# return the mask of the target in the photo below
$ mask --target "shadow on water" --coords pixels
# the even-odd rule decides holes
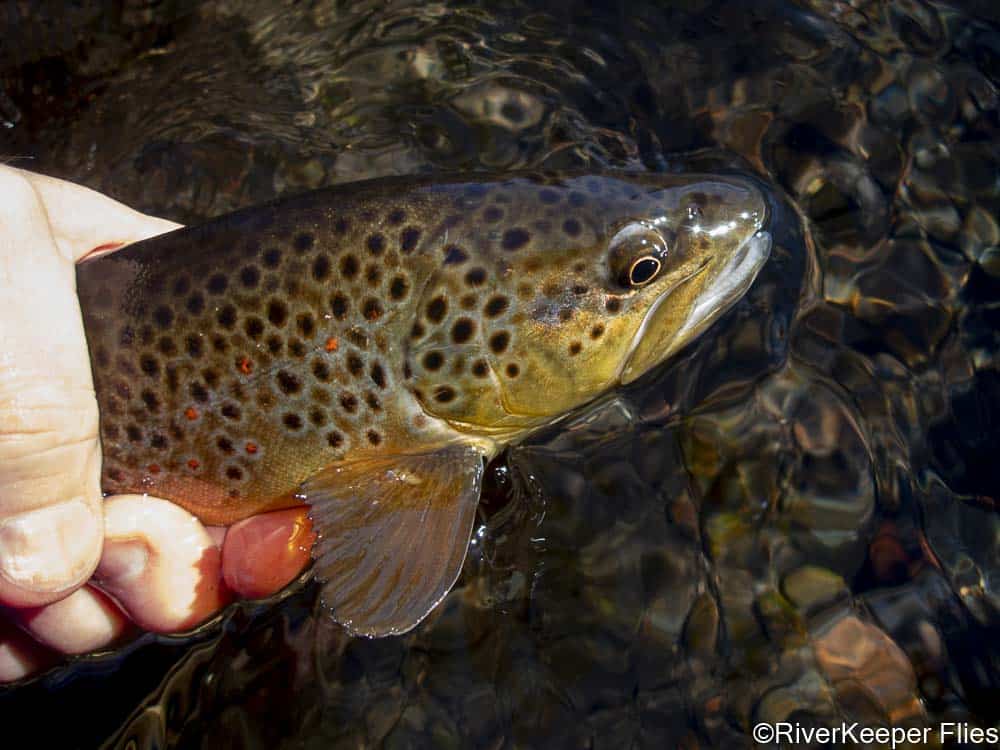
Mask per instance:
[[[189,637],[143,637],[117,652],[88,656],[0,694],[0,713],[43,745],[128,747],[443,746],[511,747],[746,746],[758,720],[936,726],[940,721],[997,722],[1000,473],[992,466],[1000,427],[1000,267],[998,102],[1000,18],[990,2],[788,0],[558,3],[191,2],[146,2],[6,5],[0,44],[0,152],[7,161],[86,183],[150,212],[187,222],[320,185],[392,173],[575,166],[749,171],[760,177],[773,201],[775,249],[751,292],[705,334],[664,367],[501,457],[490,469],[474,542],[458,586],[439,610],[411,635],[377,641],[350,640],[314,612],[316,591],[305,579],[272,602],[238,604]]]

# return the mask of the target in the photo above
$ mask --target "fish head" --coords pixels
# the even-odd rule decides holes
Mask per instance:
[[[501,251],[472,259],[489,270],[471,328],[475,333],[460,344],[431,336],[417,348],[415,381],[425,409],[458,428],[511,439],[552,420],[617,385],[633,381],[690,342],[745,293],[770,253],[770,235],[762,230],[768,218],[767,203],[760,189],[750,179],[733,176],[621,174],[562,178],[541,188],[534,185],[509,190],[506,212],[507,229],[500,233]],[[442,367],[431,373],[419,367],[419,357],[447,353],[449,362],[462,362],[461,369]],[[431,285],[430,296],[446,294],[448,285]],[[450,288],[453,300],[460,298],[458,285]]]

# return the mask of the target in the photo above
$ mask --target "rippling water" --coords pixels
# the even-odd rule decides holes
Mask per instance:
[[[350,640],[313,613],[316,591],[305,579],[271,603],[243,603],[187,638],[144,637],[120,652],[83,658],[0,695],[0,714],[22,720],[42,745],[130,747],[735,747],[751,745],[749,730],[757,721],[892,723],[923,728],[946,720],[995,724],[1000,718],[1000,476],[995,455],[1000,436],[999,13],[990,2],[780,0],[564,3],[127,1],[108,5],[8,2],[0,44],[0,153],[17,164],[81,181],[148,211],[188,223],[282,194],[336,182],[393,173],[586,165],[659,170],[741,168],[770,184],[777,210],[773,256],[748,296],[670,365],[505,455],[492,466],[476,538],[458,586],[439,610],[411,635],[377,641]]]

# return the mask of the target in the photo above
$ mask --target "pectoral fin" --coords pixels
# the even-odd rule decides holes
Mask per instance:
[[[312,508],[310,513],[318,538],[313,551],[317,579],[322,582],[321,600],[336,621],[353,634],[374,637],[403,633],[413,628],[445,597],[459,575],[468,547],[484,470],[482,456],[470,448],[451,446],[434,452],[361,458],[335,464],[307,481],[302,489]]]

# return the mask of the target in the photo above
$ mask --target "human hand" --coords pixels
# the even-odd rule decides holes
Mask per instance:
[[[274,593],[296,577],[307,563],[314,538],[303,507],[262,514],[226,528],[206,527],[182,508],[162,499],[135,495],[102,498],[99,479],[101,462],[97,408],[75,284],[74,263],[96,252],[105,252],[177,228],[177,224],[141,214],[94,191],[59,180],[0,165],[0,683],[22,678],[54,662],[60,654],[89,652],[119,640],[132,622],[147,630],[174,632],[195,626],[235,597],[256,598]]]

